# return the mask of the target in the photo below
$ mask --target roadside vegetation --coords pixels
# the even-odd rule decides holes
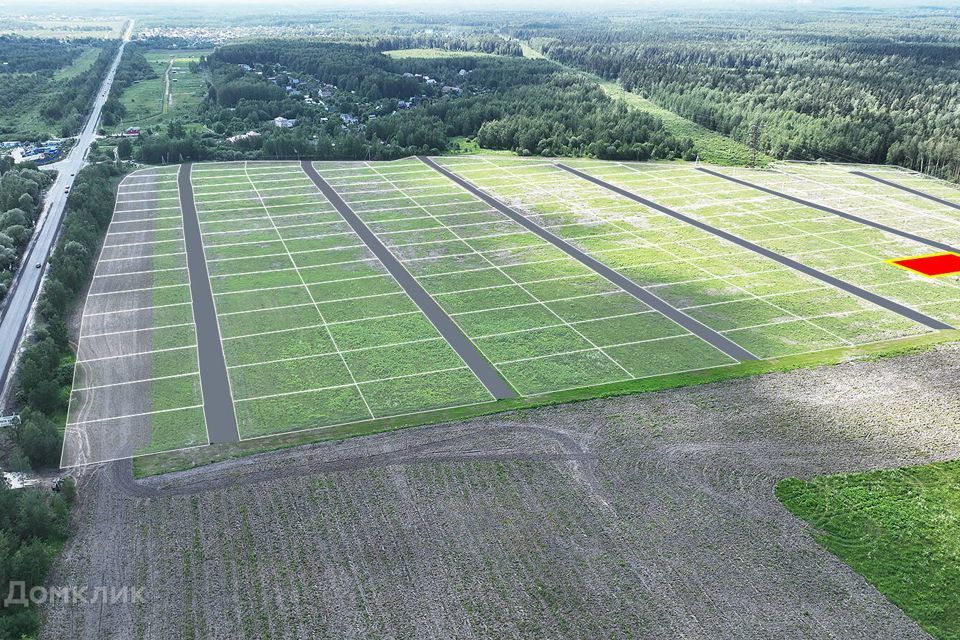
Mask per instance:
[[[48,274],[37,304],[37,319],[17,369],[17,399],[22,408],[22,423],[12,430],[15,445],[11,455],[11,466],[17,471],[58,466],[61,446],[61,433],[72,383],[74,353],[70,343],[70,319],[83,294],[94,267],[98,248],[112,216],[116,186],[120,171],[114,164],[102,163],[87,167],[78,174],[69,198],[62,232],[50,260]]]
[[[14,167],[11,157],[0,158],[0,301],[6,296],[17,270],[22,267],[20,260],[27,245],[32,237],[33,229],[42,209],[43,192],[52,182],[52,175],[37,170],[35,166],[29,165]]]
[[[960,638],[960,611],[956,605],[960,584],[960,548],[956,537],[960,525],[960,461],[916,467],[820,477],[809,480],[787,479],[777,485],[777,495],[788,509],[811,525],[813,536],[820,544],[846,562],[936,638],[944,640]]]

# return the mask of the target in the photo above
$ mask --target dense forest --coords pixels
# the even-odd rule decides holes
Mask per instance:
[[[263,134],[225,146],[214,136],[191,135],[182,127],[171,127],[143,138],[139,156],[146,162],[174,161],[178,159],[285,157],[390,159],[417,153],[445,152],[456,137],[476,137],[483,147],[543,155],[593,155],[604,158],[638,159],[691,157],[692,142],[669,135],[658,118],[628,109],[606,96],[597,82],[546,60],[531,60],[512,55],[490,55],[394,59],[380,52],[385,43],[357,44],[265,40],[221,47],[203,63],[210,79],[209,95],[199,116],[206,128],[219,136],[234,137],[256,129]],[[272,128],[273,117],[296,119],[296,126],[289,129]],[[393,45],[422,41],[396,40]]]
[[[932,11],[904,13],[718,13],[714,15],[619,17],[616,21],[600,19],[584,24],[565,23],[517,28],[517,38],[531,39],[548,58],[620,81],[624,86],[691,120],[745,142],[757,126],[760,149],[777,158],[896,163],[952,179],[960,179],[960,18],[956,13]]]

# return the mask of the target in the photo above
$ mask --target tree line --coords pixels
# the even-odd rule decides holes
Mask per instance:
[[[32,235],[35,224],[42,208],[43,191],[52,183],[52,177],[30,165],[14,167],[12,158],[8,157],[0,158],[0,301],[5,297],[17,268],[21,266],[19,261]]]
[[[112,216],[116,183],[120,170],[110,162],[87,166],[78,173],[67,203],[67,211],[60,236],[49,262],[47,276],[36,306],[36,323],[21,357],[16,379],[16,397],[21,407],[22,423],[13,429],[15,448],[11,456],[13,468],[58,466],[62,439],[56,421],[62,420],[71,392],[74,362],[68,325],[94,269],[98,249]]]

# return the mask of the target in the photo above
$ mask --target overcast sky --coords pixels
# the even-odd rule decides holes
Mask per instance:
[[[487,9],[504,10],[521,10],[525,9],[579,11],[695,8],[704,9],[756,8],[814,8],[930,6],[960,8],[960,0],[590,0],[586,3],[582,0],[474,0],[470,2],[452,3],[448,0],[319,0],[310,2],[299,0],[284,0],[269,2],[262,0],[136,0],[135,4],[128,0],[50,0],[41,4],[25,5],[22,1],[0,0],[0,7],[6,12],[33,14],[48,12],[77,13],[85,9],[109,9],[124,13],[136,13],[180,5],[185,5],[195,9],[218,6],[243,7],[244,12],[270,13],[279,9],[301,13],[337,9],[385,8],[414,10],[475,11]]]

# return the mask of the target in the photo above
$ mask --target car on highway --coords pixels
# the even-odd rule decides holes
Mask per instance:
[[[40,269],[42,267],[42,263],[39,262],[35,264],[35,268]]]

